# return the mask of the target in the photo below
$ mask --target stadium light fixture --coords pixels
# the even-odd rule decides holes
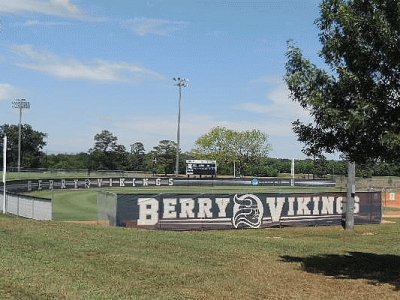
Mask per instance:
[[[180,129],[181,109],[182,89],[183,88],[187,87],[188,85],[189,80],[185,78],[177,77],[176,79],[174,76],[173,80],[175,81],[175,85],[178,86],[179,90],[178,114],[177,129],[177,145],[176,158],[175,175],[178,176],[179,174],[179,162],[180,142]]]
[[[17,167],[18,173],[20,172],[21,164],[21,130],[22,110],[25,109],[29,109],[30,107],[30,102],[25,100],[26,99],[17,99],[11,103],[13,103],[13,108],[15,108],[19,109],[19,116],[18,135],[18,162]]]

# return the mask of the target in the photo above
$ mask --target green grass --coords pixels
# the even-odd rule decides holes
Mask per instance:
[[[31,195],[53,199],[53,220],[64,221],[74,221],[97,220],[97,190],[85,190],[62,190],[44,191],[29,193]]]
[[[400,224],[356,226],[355,232],[345,232],[339,227],[326,227],[180,232],[151,231],[76,224],[61,222],[43,222],[0,216],[0,274],[0,299],[7,299],[400,299],[400,251],[399,242]]]
[[[400,214],[400,208],[394,207],[386,207],[385,206],[384,211],[399,212]]]

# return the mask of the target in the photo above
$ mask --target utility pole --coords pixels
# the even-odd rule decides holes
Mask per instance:
[[[178,110],[177,139],[177,147],[176,156],[175,175],[178,176],[179,174],[179,162],[180,142],[180,129],[181,109],[182,88],[189,86],[188,85],[189,79],[183,78],[178,77],[172,79],[177,83],[174,85],[178,86],[179,90],[179,95]]]
[[[354,229],[354,213],[355,191],[355,163],[349,161],[348,164],[348,171],[347,188],[347,192],[345,210],[345,230],[349,230],[349,231]]]
[[[6,211],[6,167],[7,159],[6,161],[7,143],[7,136],[4,136],[3,141],[3,179],[2,177],[3,185],[3,202],[2,209],[4,215]]]
[[[18,173],[20,172],[21,164],[21,130],[22,110],[25,109],[29,109],[30,107],[30,102],[25,100],[26,99],[15,99],[17,100],[13,101],[13,108],[15,108],[19,109],[19,116],[18,135],[18,158],[17,169]]]

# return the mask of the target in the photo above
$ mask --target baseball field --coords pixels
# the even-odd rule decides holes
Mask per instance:
[[[386,219],[385,224],[356,226],[354,232],[346,232],[339,226],[239,230],[170,232],[120,228],[67,222],[73,220],[96,220],[96,191],[79,190],[42,192],[41,196],[52,195],[54,203],[55,221],[41,222],[0,215],[1,261],[0,299],[7,299],[400,299],[400,225],[397,219]]]

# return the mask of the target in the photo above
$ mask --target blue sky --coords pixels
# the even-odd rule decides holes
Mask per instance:
[[[289,99],[287,89],[282,81],[285,65],[286,40],[293,39],[308,58],[317,62],[320,48],[317,29],[313,22],[319,15],[319,1],[309,0],[193,0],[189,1],[159,0],[138,1],[122,0],[12,0],[0,0],[0,123],[18,124],[18,111],[12,108],[12,100],[25,97],[31,104],[31,108],[23,112],[23,123],[29,123],[35,129],[48,134],[46,152],[51,153],[71,153],[86,151],[94,145],[93,136],[106,128],[118,137],[118,142],[127,147],[137,141],[143,142],[148,152],[163,139],[176,140],[178,101],[178,88],[174,86],[173,77],[184,77],[190,80],[188,87],[183,90],[181,129],[181,148],[185,151],[192,149],[197,138],[219,125],[238,130],[258,129],[268,134],[272,146],[271,157],[302,158],[301,147],[291,129],[291,122],[297,119],[308,120],[307,113]]]

